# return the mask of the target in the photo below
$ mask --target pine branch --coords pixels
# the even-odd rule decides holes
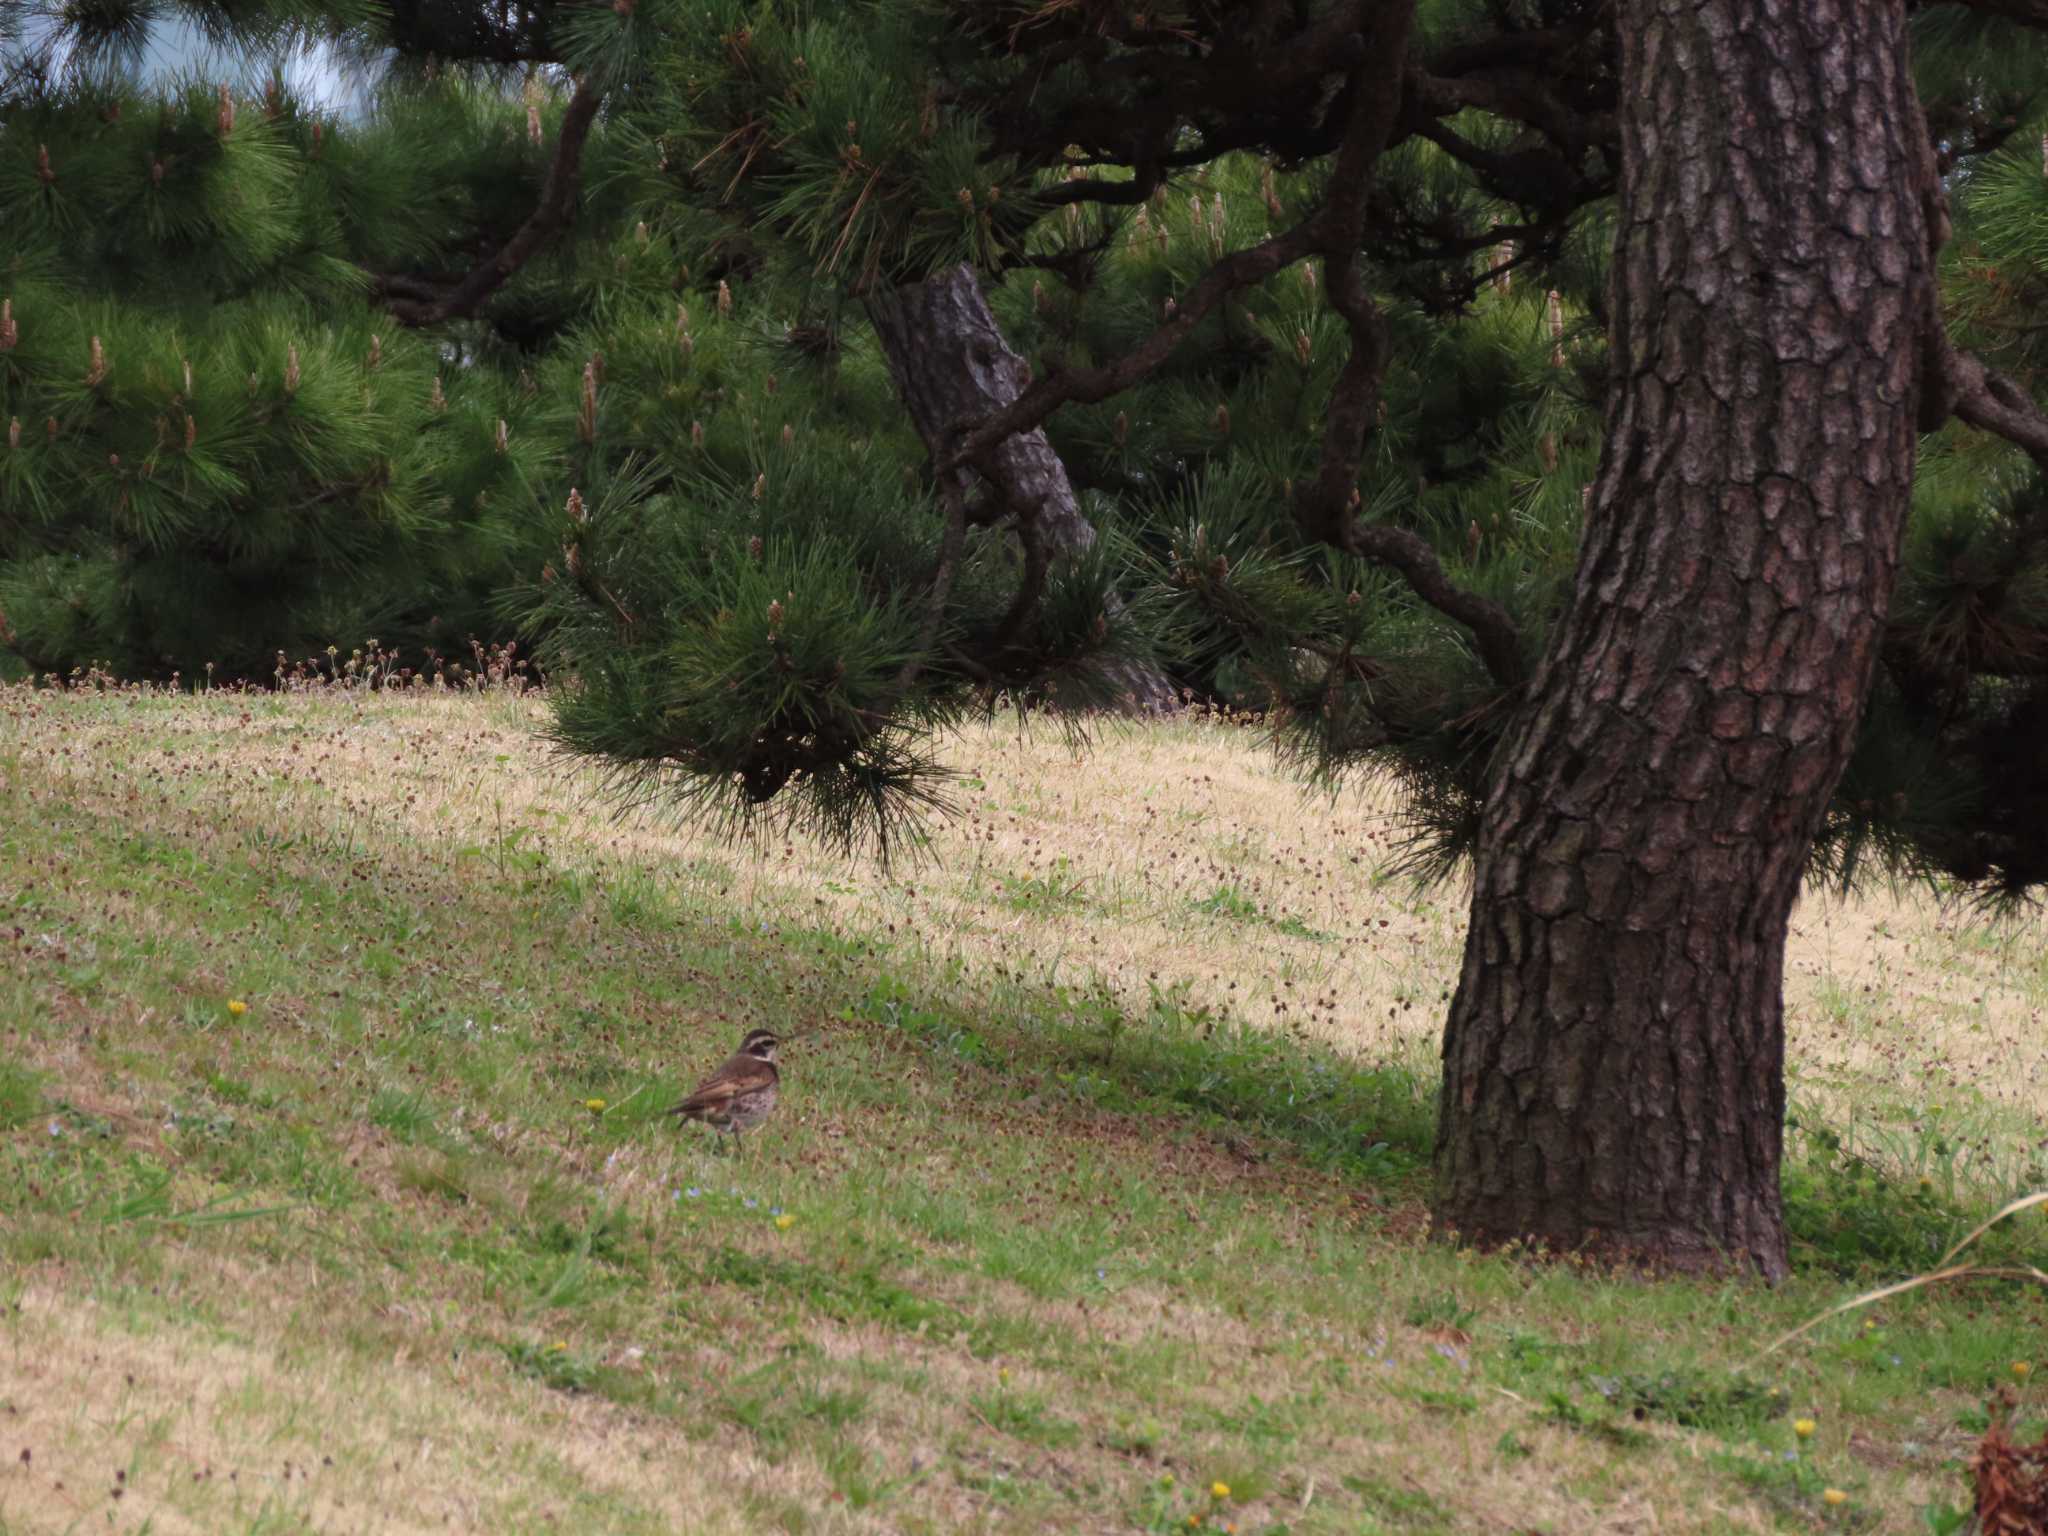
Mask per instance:
[[[1938,340],[1944,386],[1953,396],[1944,402],[1958,419],[2001,437],[2026,451],[2043,474],[2048,476],[2048,417],[2019,383],[1985,364],[1972,353],[1960,351],[1943,337]]]
[[[1403,100],[1402,60],[1413,10],[1413,3],[1391,7],[1378,41],[1382,57],[1391,61],[1392,78],[1381,82],[1381,90],[1354,88],[1351,118],[1331,177],[1331,191],[1321,214],[1321,243],[1327,252],[1326,285],[1331,305],[1346,322],[1352,346],[1326,409],[1321,459],[1313,489],[1306,494],[1296,514],[1322,538],[1341,544],[1333,535],[1348,521],[1364,444],[1376,418],[1380,383],[1388,353],[1387,327],[1359,269],[1358,252],[1364,236],[1373,167],[1390,141]]]
[[[1240,8],[1236,31],[1221,29],[1198,47],[1193,33],[1149,27],[1116,14],[1062,15],[1073,8],[1052,5],[1009,33],[1005,51],[1033,60],[1006,107],[993,115],[999,131],[990,151],[996,156],[1014,154],[1034,164],[1060,163],[1066,146],[1078,143],[1104,152],[1113,162],[1164,167],[1206,162],[1235,149],[1269,149],[1297,162],[1321,155],[1332,147],[1331,112],[1276,109],[1278,104],[1315,103],[1324,82],[1349,75],[1369,58],[1368,30],[1376,5],[1351,0],[1287,35],[1280,34],[1280,8]],[[1067,100],[1057,116],[1047,116],[1037,102],[1043,85],[1057,70],[1071,65],[1097,87],[1079,104]],[[1184,128],[1192,125],[1200,136],[1198,150],[1177,149]]]
[[[1086,202],[1109,205],[1134,206],[1144,203],[1163,181],[1165,165],[1163,158],[1139,164],[1132,179],[1120,181],[1105,181],[1093,178],[1077,178],[1059,183],[1038,193],[1038,199],[1051,208]]]
[[[1482,231],[1464,231],[1447,219],[1420,225],[1404,207],[1375,200],[1372,211],[1379,226],[1372,230],[1370,252],[1377,263],[1409,265],[1397,289],[1434,317],[1461,314],[1484,291],[1518,268],[1543,265],[1554,260],[1575,208],[1567,209],[1538,222],[1493,225]],[[1473,253],[1512,243],[1513,255],[1472,271],[1465,259]],[[1603,319],[1597,297],[1588,307],[1596,319]]]
[[[1968,8],[1999,16],[2032,27],[2048,29],[2048,0],[1950,0]]]
[[[1025,566],[1009,608],[998,625],[991,650],[1001,656],[1014,646],[1025,624],[1036,610],[1044,591],[1049,564],[1049,553],[1044,533],[1035,517],[1024,516],[1017,519],[1017,531],[1025,559]]]
[[[1490,675],[1506,689],[1523,681],[1520,638],[1510,615],[1500,605],[1451,583],[1428,543],[1409,530],[1363,523],[1352,510],[1364,446],[1375,425],[1388,349],[1387,327],[1359,269],[1358,252],[1364,237],[1373,166],[1391,139],[1402,100],[1400,74],[1382,92],[1359,88],[1331,182],[1333,190],[1324,210],[1328,292],[1331,304],[1346,322],[1352,346],[1326,409],[1321,462],[1312,488],[1303,490],[1295,512],[1305,531],[1337,547],[1392,567],[1424,602],[1470,629]],[[1379,53],[1399,69],[1413,6],[1399,6],[1383,19]]]
[[[1432,117],[1450,115],[1470,107],[1535,128],[1557,146],[1573,153],[1592,144],[1618,150],[1620,137],[1617,115],[1611,111],[1580,113],[1571,110],[1542,79],[1524,71],[1513,70],[1455,79],[1418,72],[1411,81],[1412,100]]]
[[[1454,586],[1426,542],[1404,530],[1362,524],[1351,511],[1365,441],[1376,421],[1380,381],[1388,352],[1385,324],[1358,268],[1374,165],[1394,137],[1401,114],[1412,1],[1383,8],[1362,29],[1365,61],[1348,79],[1349,113],[1326,203],[1307,219],[1280,236],[1218,260],[1176,305],[1175,314],[1114,363],[1086,369],[1056,368],[1021,393],[1008,407],[958,431],[953,450],[936,464],[942,485],[1015,433],[1034,431],[1065,403],[1097,403],[1131,387],[1165,363],[1205,317],[1230,296],[1313,254],[1326,256],[1332,304],[1346,320],[1353,345],[1328,407],[1321,463],[1314,488],[1305,494],[1296,513],[1311,536],[1392,567],[1424,602],[1470,629],[1490,674],[1504,687],[1515,687],[1524,677],[1519,636],[1510,614],[1496,602]]]
[[[1611,190],[1611,184],[1584,175],[1560,153],[1539,148],[1514,151],[1494,151],[1475,144],[1444,124],[1426,116],[1412,125],[1412,133],[1434,144],[1478,175],[1483,188],[1494,196],[1518,206],[1548,211],[1556,218],[1562,218],[1585,203]]]
[[[1945,335],[1937,331],[1933,350],[1938,354],[1938,396],[1933,408],[2000,437],[2027,452],[2042,477],[2048,478],[2048,417],[2019,382],[1988,366],[1973,354],[1955,348]],[[2048,539],[2048,518],[2037,513],[2020,524],[2013,559],[2016,567],[2024,565]],[[1930,410],[1923,404],[1923,422]]]
[[[943,475],[967,467],[1012,435],[1036,430],[1064,404],[1096,404],[1134,386],[1166,362],[1208,314],[1236,291],[1260,283],[1289,266],[1321,250],[1322,215],[1320,211],[1281,236],[1235,252],[1215,263],[1177,303],[1173,316],[1115,362],[1090,369],[1053,366],[1006,407],[975,423],[958,436],[954,450],[936,467]]]
[[[1974,103],[1967,109],[1954,105],[1945,109],[1929,106],[1926,110],[1929,132],[1935,147],[1937,173],[1945,177],[1960,161],[1979,158],[2001,149],[2018,129],[2020,120],[2014,115],[1999,116]]]
[[[1556,57],[1583,44],[1594,25],[1612,20],[1605,7],[1590,10],[1579,24],[1516,31],[1502,30],[1443,47],[1426,61],[1430,74],[1443,77],[1460,77],[1507,67],[1553,67]]]
[[[574,209],[582,178],[582,152],[606,92],[593,71],[580,78],[564,114],[557,145],[538,204],[523,224],[490,259],[479,264],[448,289],[437,289],[423,280],[402,274],[372,275],[373,290],[394,317],[410,327],[426,327],[469,316],[519,270],[567,222]]]

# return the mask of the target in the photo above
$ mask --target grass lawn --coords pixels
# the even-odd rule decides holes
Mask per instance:
[[[536,737],[543,710],[521,697],[33,692],[0,696],[0,1533],[551,1531],[1930,1532],[1929,1504],[1957,1505],[1990,1390],[2012,1385],[2036,1425],[2048,1399],[2014,1362],[2048,1363],[2048,1288],[1992,1279],[1913,1293],[1830,1321],[1765,1359],[1772,1338],[1861,1290],[1920,1270],[2005,1198],[2048,1185],[2048,931],[1885,894],[1801,906],[1789,966],[1795,1279],[1773,1291],[1734,1281],[1660,1281],[1459,1251],[1426,1238],[1436,1033],[1460,952],[1461,892],[1416,893],[1386,873],[1394,827],[1373,797],[1307,798],[1275,774],[1251,733],[1213,720],[1110,732],[1086,758],[1003,723],[956,740],[962,814],[891,878],[799,842],[736,850],[612,806]],[[783,1108],[738,1154],[658,1113],[759,1024],[806,1033],[785,1052]],[[1980,1244],[1986,1262],[2048,1264],[2048,1220],[2030,1211]]]

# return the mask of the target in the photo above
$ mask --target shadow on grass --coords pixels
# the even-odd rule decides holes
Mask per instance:
[[[1434,1131],[1434,1084],[1403,1066],[1366,1067],[1330,1050],[1280,1033],[1251,1027],[1189,1002],[1185,989],[1152,987],[1145,1007],[1130,1009],[1104,987],[1075,989],[1005,984],[997,996],[966,1003],[877,967],[861,996],[842,1011],[841,1018],[898,1033],[917,1045],[992,1073],[1033,1077],[1035,1096],[1087,1112],[1170,1116],[1208,1130],[1279,1143],[1311,1166],[1370,1182],[1406,1181],[1427,1163]]]

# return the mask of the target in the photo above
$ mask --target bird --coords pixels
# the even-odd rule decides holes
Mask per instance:
[[[757,1028],[748,1031],[733,1054],[706,1077],[687,1098],[666,1112],[682,1119],[699,1121],[717,1130],[732,1132],[736,1149],[742,1133],[763,1123],[776,1108],[779,1098],[779,1073],[774,1060],[782,1039],[770,1030]]]

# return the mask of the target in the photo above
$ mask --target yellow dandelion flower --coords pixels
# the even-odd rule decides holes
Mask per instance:
[[[1793,1427],[1795,1434],[1802,1440],[1809,1438],[1815,1433],[1817,1426],[1815,1421],[1810,1418],[1800,1418],[1794,1422]]]
[[[1830,1506],[1839,1506],[1847,1501],[1849,1495],[1844,1491],[1838,1488],[1828,1487],[1822,1493],[1823,1502]]]
[[[1214,1481],[1211,1486],[1210,1491],[1213,1498],[1220,1500],[1230,1498],[1230,1488],[1227,1483],[1220,1481]]]
[[[245,1001],[237,998],[229,1000],[227,1006],[229,1013],[233,1016],[239,1017],[247,1013],[248,1006]]]
[[[551,1350],[555,1352],[566,1352],[568,1348],[567,1342],[558,1341],[551,1344]]]
[[[795,1220],[794,1215],[785,1213],[775,1218],[775,1224],[778,1229],[787,1230],[792,1226]]]
[[[606,1107],[606,1099],[593,1097],[584,1101],[586,1109],[593,1113],[602,1113]]]
[[[2014,1377],[2023,1381],[2031,1375],[2031,1364],[2027,1361],[2021,1360],[2012,1362],[2011,1367],[2011,1372]]]
[[[1000,1368],[998,1374],[1000,1383],[1007,1384],[1010,1379],[1010,1371],[1006,1368]]]

